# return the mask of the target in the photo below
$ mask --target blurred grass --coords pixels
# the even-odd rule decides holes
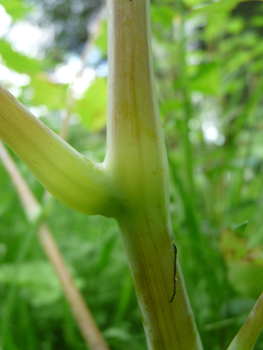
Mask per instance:
[[[86,348],[64,299],[62,292],[58,283],[54,284],[50,278],[55,278],[46,260],[36,237],[34,237],[29,251],[17,270],[16,265],[17,257],[23,248],[23,241],[28,239],[28,227],[18,199],[1,163],[0,167],[1,185],[6,183],[1,192],[1,212],[0,229],[1,235],[0,256],[2,268],[0,272],[0,291],[2,310],[2,322],[7,321],[4,315],[9,304],[10,294],[15,292],[12,286],[15,286],[16,296],[15,307],[9,320],[6,349],[21,349],[25,348],[36,349],[69,349],[73,347],[80,349]],[[72,211],[59,202],[55,201],[54,209],[46,222],[54,233],[58,244],[77,284],[80,288],[106,339],[113,349],[121,349],[129,344],[129,349],[142,349],[146,347],[141,321],[134,290],[118,230],[117,224],[112,220],[97,216],[91,217]],[[44,193],[41,186],[24,167],[22,163],[14,156],[21,170],[39,197]],[[73,130],[72,137],[79,141],[79,130]],[[13,273],[19,273],[22,278],[12,279]],[[28,332],[24,331],[30,323],[33,327]],[[100,157],[100,141],[98,149],[96,156]],[[43,295],[43,290],[50,295]]]

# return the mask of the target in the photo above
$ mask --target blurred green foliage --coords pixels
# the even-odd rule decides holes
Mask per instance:
[[[263,201],[263,166],[262,119],[263,65],[262,61],[263,3],[256,1],[223,0],[218,1],[188,0],[181,1],[157,0],[151,2],[154,63],[156,75],[156,84],[171,170],[171,205],[172,223],[187,287],[205,349],[217,350],[226,349],[248,314],[263,288],[263,234],[261,213]],[[7,349],[47,350],[52,349],[86,349],[80,335],[49,265],[36,238],[20,269],[19,277],[14,281],[16,258],[30,228],[25,218],[14,188],[0,162],[0,319],[5,313],[5,307],[12,283],[18,286],[15,311],[9,324]],[[88,217],[72,211],[56,201],[48,221],[76,281],[112,349],[146,349],[138,306],[116,223],[101,217]],[[59,0],[53,7],[46,0],[45,7],[49,10],[39,23],[61,23],[60,33],[71,33],[67,41],[56,35],[46,51],[44,46],[38,58],[17,51],[6,35],[0,41],[1,65],[30,78],[14,90],[14,82],[4,78],[3,83],[18,95],[19,99],[55,131],[59,131],[68,106],[69,82],[61,82],[55,79],[53,74],[60,65],[69,65],[69,58],[78,55],[87,37],[82,28],[70,27],[67,19],[72,11],[72,2],[68,0],[62,10]],[[104,20],[86,63],[97,75],[89,87],[77,96],[71,108],[72,115],[68,141],[71,145],[94,161],[102,161],[105,155],[106,101],[106,74],[98,74],[105,63],[107,47],[107,26]],[[0,0],[6,11],[13,19],[13,25],[24,19],[36,23],[35,6],[33,1],[27,3],[19,0]],[[40,201],[43,195],[43,188],[14,154],[11,153],[21,172]],[[262,335],[255,346],[255,350],[263,349]],[[86,8],[96,10],[95,2],[89,1]],[[248,219],[248,227],[235,227]],[[79,12],[83,22],[84,10]],[[75,36],[76,46],[71,44]]]

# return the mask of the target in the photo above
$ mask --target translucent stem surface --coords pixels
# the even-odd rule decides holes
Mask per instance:
[[[101,214],[109,217],[112,206],[111,204],[106,173],[100,164],[95,164],[77,152],[36,118],[0,84],[0,137],[23,161],[48,191],[65,204],[74,209],[87,214]]]
[[[169,184],[167,160],[157,101],[155,94],[151,57],[149,5],[149,0],[108,0],[109,55],[108,106],[107,150],[105,166],[113,178],[119,197],[119,210],[116,216],[122,233],[122,237],[129,263],[141,312],[147,339],[148,349],[159,350],[185,350],[202,349],[201,343],[187,295],[179,263],[177,263],[177,274],[176,293],[174,299],[170,302],[174,293],[175,254],[173,236],[170,223],[169,208]]]

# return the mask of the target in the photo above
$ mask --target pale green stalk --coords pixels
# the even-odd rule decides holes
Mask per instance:
[[[256,303],[249,315],[246,321],[241,328],[231,343],[227,350],[252,350],[259,335],[263,327],[263,293],[262,293]]]
[[[74,209],[90,215],[97,214],[108,216],[112,215],[111,210],[111,200],[108,185],[107,175],[100,164],[95,164],[82,155],[77,152],[35,117],[18,101],[0,84],[0,137],[23,161],[49,192],[65,204]]]
[[[116,217],[122,233],[122,237],[129,263],[142,316],[148,344],[148,349],[161,350],[183,350],[202,349],[202,347],[186,292],[180,266],[177,261],[177,273],[176,294],[174,299],[171,303],[174,289],[174,261],[175,257],[173,235],[170,223],[168,185],[169,181],[167,160],[154,85],[151,57],[149,5],[149,0],[138,0],[108,0],[109,58],[108,102],[107,151],[105,165],[118,189],[120,197],[120,211]]]

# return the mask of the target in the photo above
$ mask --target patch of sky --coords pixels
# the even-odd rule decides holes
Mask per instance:
[[[1,64],[1,58],[0,61],[0,75],[1,83],[9,85],[8,86],[9,91],[16,97],[20,96],[22,91],[21,88],[23,86],[27,86],[30,82],[30,77],[26,74],[21,74],[9,69],[5,65]]]
[[[222,117],[221,119],[222,111],[220,105],[216,103],[216,101],[212,98],[206,98],[197,94],[191,97],[199,106],[198,110],[196,114],[196,118],[189,120],[189,128],[194,131],[201,128],[203,134],[204,140],[208,144],[214,144],[218,146],[222,146],[225,141],[225,137],[222,132]]]
[[[0,37],[4,36],[7,32],[9,29],[12,22],[12,20],[11,16],[7,14],[3,6],[1,4],[0,7]]]
[[[43,56],[42,48],[46,42],[50,40],[53,35],[53,28],[46,29],[48,28],[43,29],[37,26],[33,25],[26,21],[19,21],[14,24],[10,29],[6,35],[6,39],[12,44],[13,49],[21,53],[33,58],[42,58]]]
[[[78,72],[80,71],[81,67],[81,62],[80,57],[75,55],[70,55],[66,63],[60,64],[56,66],[55,70],[51,75],[52,80],[53,80],[58,83],[65,84],[73,83],[75,79]]]
[[[96,68],[96,75],[99,77],[103,78],[108,76],[108,64],[107,60],[103,60]]]
[[[28,108],[33,115],[38,118],[43,117],[47,115],[48,115],[48,110],[46,106],[45,105],[41,105],[39,106],[32,106]]]
[[[72,84],[72,90],[75,98],[81,98],[90,85],[93,83],[96,77],[96,73],[94,69],[89,67],[85,67],[82,71],[82,64],[80,56],[74,55],[69,56],[66,63],[57,65],[54,72],[50,76],[53,81],[57,83],[64,84]]]
[[[198,91],[193,91],[191,94],[191,99],[194,104],[197,104],[203,101],[204,97],[202,92]]]
[[[82,75],[79,77],[77,77],[73,83],[73,86],[72,86],[74,97],[78,99],[82,98],[82,97],[84,93],[92,84],[95,80],[96,74],[94,69],[92,68],[86,67],[83,71]]]
[[[98,48],[94,47],[93,46],[87,56],[86,63],[89,65],[93,66],[98,64],[101,59],[102,55],[101,57],[101,52]]]
[[[73,93],[75,98],[81,98],[85,92],[95,80],[96,76],[105,78],[108,74],[108,66],[106,60],[101,61],[102,57],[100,50],[94,46],[90,51],[85,62],[89,66],[82,69],[81,57],[75,54],[69,55],[64,64],[59,64],[49,76],[52,81],[61,84],[72,84]],[[28,56],[40,59],[44,56],[43,48],[48,41],[52,40],[55,28],[41,28],[26,21],[18,21],[11,26],[12,22],[12,18],[7,14],[3,6],[0,5],[0,37],[3,37],[10,42],[14,50]],[[18,98],[21,93],[21,87],[28,85],[30,81],[30,77],[25,74],[19,74],[10,70],[0,60],[0,71],[1,81],[8,84],[11,92]],[[43,109],[40,112],[34,111],[34,114],[43,114]],[[74,8],[74,11],[78,12],[79,8]],[[37,11],[38,14],[42,11]]]

